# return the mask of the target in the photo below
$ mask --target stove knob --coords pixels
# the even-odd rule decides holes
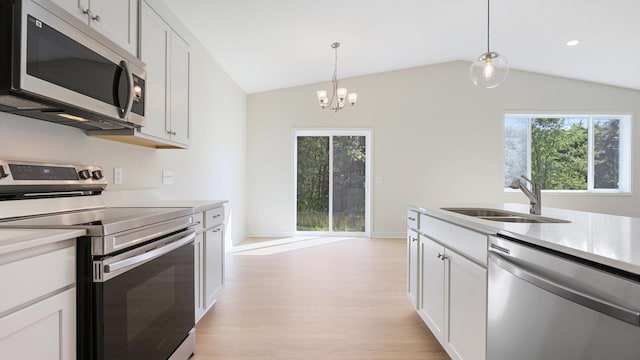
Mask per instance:
[[[78,172],[79,177],[83,180],[86,180],[90,178],[91,176],[91,174],[89,170],[85,169]]]
[[[92,172],[92,175],[93,179],[98,180],[102,179],[104,176],[101,170],[96,170]]]

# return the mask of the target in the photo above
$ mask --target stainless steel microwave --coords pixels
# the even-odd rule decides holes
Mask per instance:
[[[0,0],[0,111],[8,112],[88,130],[135,128],[145,126],[145,93],[146,65],[134,56],[49,0]]]

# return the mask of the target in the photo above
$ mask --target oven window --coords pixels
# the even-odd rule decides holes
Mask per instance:
[[[102,283],[95,283],[96,311],[98,317],[95,321],[95,332],[98,352],[102,348],[105,360],[114,359],[122,360],[137,359],[167,359],[194,326],[194,313],[193,260],[194,253],[193,242]]]
[[[176,268],[172,266],[130,290],[127,294],[127,332],[128,342],[130,343],[142,333],[146,329],[150,328],[155,320],[160,318],[174,306],[176,306],[176,290],[175,285],[176,281]],[[164,294],[158,298],[153,296],[159,294]],[[149,299],[155,299],[150,302]]]
[[[28,16],[27,33],[27,74],[73,91],[115,106],[126,102],[122,94],[127,94],[126,75],[121,67],[75,41],[32,16]],[[118,84],[119,89],[114,89],[113,84]]]

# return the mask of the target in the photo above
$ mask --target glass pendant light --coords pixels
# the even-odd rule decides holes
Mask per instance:
[[[493,88],[501,84],[507,77],[509,70],[509,65],[507,59],[503,56],[495,52],[490,51],[490,0],[487,0],[487,51],[479,56],[477,60],[473,62],[469,70],[469,76],[475,85],[486,88]]]

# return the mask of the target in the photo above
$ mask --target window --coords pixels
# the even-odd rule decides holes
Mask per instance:
[[[540,183],[545,190],[602,192],[630,192],[631,116],[627,115],[603,116],[605,115],[506,114],[504,118],[504,187],[508,188],[511,179],[524,175]]]

